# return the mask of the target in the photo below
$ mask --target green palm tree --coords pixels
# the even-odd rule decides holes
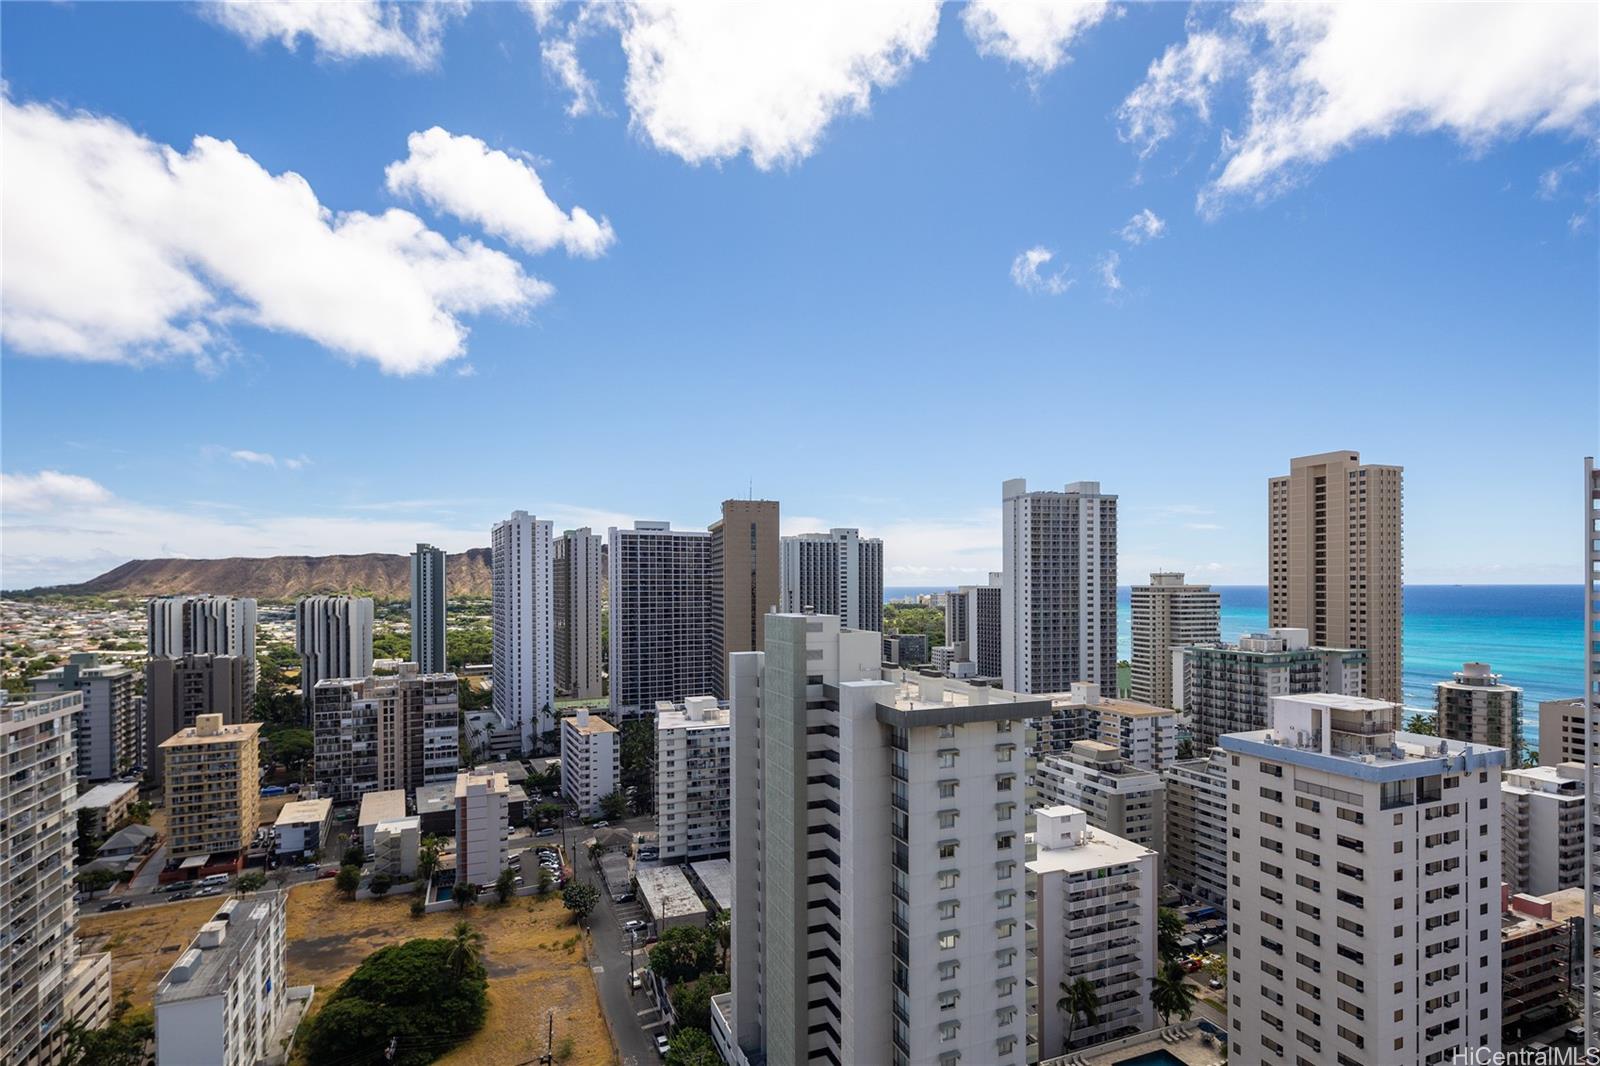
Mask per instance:
[[[450,944],[447,956],[447,960],[456,979],[460,980],[468,970],[478,963],[486,940],[485,935],[465,920],[458,920],[451,929]]]
[[[1186,983],[1184,970],[1178,963],[1170,961],[1164,964],[1153,979],[1152,1002],[1155,1009],[1162,1017],[1163,1025],[1170,1024],[1170,1017],[1175,1014],[1182,1020],[1186,1020],[1191,1016],[1196,999],[1194,990]]]
[[[1098,1021],[1097,1012],[1099,1005],[1098,993],[1093,983],[1081,976],[1069,984],[1066,980],[1061,982],[1062,997],[1057,1001],[1057,1009],[1067,1015],[1067,1026],[1065,1045],[1070,1048],[1073,1031],[1081,1015],[1085,1025],[1092,1026]]]
[[[715,938],[718,944],[719,952],[718,970],[725,970],[727,957],[731,942],[731,914],[725,910],[721,910],[711,918],[708,924],[708,930]]]
[[[440,856],[440,849],[437,837],[430,835],[423,838],[418,855],[417,869],[418,877],[425,883],[429,882],[438,867]]]

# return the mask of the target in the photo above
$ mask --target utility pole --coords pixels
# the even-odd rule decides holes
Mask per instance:
[[[628,931],[630,944],[630,966],[628,980],[628,986],[630,995],[630,999],[634,998],[635,948],[635,944],[637,929],[630,928]]]
[[[551,1008],[547,1013],[547,1050],[538,1060],[540,1066],[553,1066],[553,1018],[554,1012]]]

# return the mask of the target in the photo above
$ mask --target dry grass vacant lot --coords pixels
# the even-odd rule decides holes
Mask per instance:
[[[112,953],[113,998],[126,992],[136,1008],[150,1008],[157,983],[205,922],[214,914],[223,899],[219,897],[98,914],[93,911],[100,901],[88,901],[83,908],[79,930],[84,953],[107,951]]]
[[[554,1008],[556,1052],[571,1048],[562,1066],[610,1066],[617,1061],[580,939],[557,893],[543,897],[517,897],[506,905],[482,904],[470,907],[464,916],[486,935],[484,962],[489,975],[489,1011],[484,1028],[467,1043],[439,1061],[450,1066],[503,1066],[535,1059],[545,1050],[546,1012]],[[354,902],[339,897],[329,879],[292,888],[288,916],[288,976],[290,985],[316,984],[318,1005],[370,954],[384,946],[417,937],[444,937],[463,914],[454,910],[411,918],[408,897]]]

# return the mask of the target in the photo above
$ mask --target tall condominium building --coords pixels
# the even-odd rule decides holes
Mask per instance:
[[[84,696],[82,710],[75,719],[73,728],[77,751],[77,775],[86,781],[105,781],[144,764],[144,720],[136,704],[134,669],[120,664],[102,664],[95,653],[72,654],[68,663],[38,675],[31,680],[33,692],[40,695],[79,690]]]
[[[655,804],[659,852],[662,861],[692,861],[729,855],[731,827],[731,711],[719,705],[714,696],[691,697],[680,705],[659,704],[656,713]]]
[[[1027,862],[1037,944],[1033,980],[1039,992],[1037,1044],[1029,1060],[1048,1060],[1129,1032],[1144,1032],[1153,1026],[1150,992],[1156,961],[1157,855],[1147,847],[1089,827],[1084,812],[1068,805],[1036,810],[1036,832],[1030,835],[1035,857]],[[1064,1011],[1052,1009],[1062,990],[1084,980],[1096,991],[1097,1004],[1091,1017],[1068,1018]]]
[[[1584,597],[1586,740],[1583,760],[1586,767],[1587,822],[1585,880],[1585,945],[1581,955],[1585,963],[1585,1035],[1588,1046],[1600,1045],[1600,908],[1600,828],[1600,805],[1594,801],[1600,796],[1600,635],[1600,556],[1600,472],[1591,456],[1585,460],[1583,514],[1585,568],[1583,573]]]
[[[1166,800],[1166,850],[1162,853],[1166,879],[1187,896],[1219,906],[1225,905],[1228,893],[1228,760],[1225,751],[1214,747],[1206,757],[1174,761],[1163,770]]]
[[[1002,673],[1002,573],[992,572],[986,585],[960,586],[948,596],[946,612],[946,645],[955,648],[958,660],[973,662],[975,676],[998,679]]]
[[[727,500],[722,503],[720,519],[710,526],[707,558],[712,606],[710,620],[715,696],[726,699],[727,656],[731,653],[759,650],[764,646],[764,616],[779,604],[779,502],[763,500]]]
[[[608,531],[610,588],[609,643],[610,707],[614,721],[652,712],[658,701],[677,702],[714,691],[717,677],[712,636],[713,615],[722,609],[714,599],[709,560],[711,535],[705,531],[673,530],[668,522],[640,521],[630,530],[613,527]]]
[[[856,528],[835,528],[826,533],[810,533],[782,538],[780,574],[781,596],[779,610],[791,613],[809,611],[837,616],[846,629],[882,631],[883,575],[883,548],[881,539],[862,538]]]
[[[1048,694],[1052,713],[1030,723],[1032,749],[1038,755],[1065,753],[1078,740],[1098,740],[1115,748],[1121,760],[1138,769],[1159,771],[1176,759],[1178,743],[1178,713],[1168,708],[1134,701],[1101,696],[1099,684],[1078,681],[1066,693]]]
[[[561,791],[579,810],[583,817],[594,817],[600,813],[602,799],[620,789],[620,735],[616,727],[587,708],[579,708],[576,715],[561,719]]]
[[[507,519],[495,524],[491,533],[493,674],[492,681],[493,707],[505,731],[517,733],[522,751],[530,753],[538,749],[544,735],[555,729],[554,609],[553,594],[554,577],[552,523],[536,519],[524,511],[516,511]]]
[[[239,656],[248,667],[245,682],[245,706],[253,707],[258,674],[256,650],[257,604],[253,598],[206,595],[183,595],[151,598],[147,603],[148,654],[153,658],[179,658],[192,654]]]
[[[447,670],[446,646],[447,614],[446,554],[443,550],[420,542],[410,557],[410,592],[411,660],[425,673],[439,673]]]
[[[1134,700],[1175,709],[1173,677],[1173,649],[1194,645],[1220,643],[1220,595],[1208,585],[1185,585],[1183,573],[1157,572],[1151,574],[1150,584],[1131,588],[1131,695]]]
[[[557,696],[582,699],[595,699],[602,695],[602,644],[601,640],[602,590],[601,562],[602,538],[585,527],[564,532],[553,541],[554,683]]]
[[[1356,451],[1340,451],[1291,459],[1291,473],[1269,480],[1269,626],[1306,628],[1314,645],[1364,649],[1368,654],[1362,695],[1397,702],[1402,699],[1402,467],[1362,464]]]
[[[1585,700],[1580,696],[1540,702],[1538,711],[1539,729],[1538,761],[1540,765],[1552,766],[1567,762],[1584,762],[1584,734],[1586,725]]]
[[[259,721],[225,724],[219,715],[201,714],[194,725],[176,733],[161,744],[166,764],[169,858],[177,860],[208,856],[242,859],[258,828],[260,779],[259,764]]]
[[[1075,741],[1066,752],[1038,758],[1035,769],[1037,806],[1071,806],[1085,811],[1092,826],[1132,841],[1163,855],[1166,850],[1166,808],[1165,785],[1160,773],[1137,767],[1123,758],[1117,746],[1095,740]]]
[[[1583,884],[1585,791],[1582,764],[1569,763],[1523,769],[1508,769],[1502,777],[1501,796],[1503,816],[1503,879],[1513,893],[1544,895]]]
[[[1269,726],[1270,700],[1276,696],[1324,692],[1355,695],[1361,693],[1367,653],[1355,649],[1311,647],[1307,630],[1288,628],[1244,636],[1235,644],[1200,645],[1174,650],[1175,704],[1189,716],[1196,744],[1211,746],[1225,733],[1259,730]]]
[[[1398,732],[1399,704],[1351,696],[1313,694],[1274,698],[1272,729],[1224,735],[1219,742],[1229,755],[1230,817],[1230,1065],[1267,1066],[1300,1059],[1343,1066],[1435,1066],[1477,1046],[1500,1050],[1500,776],[1507,759],[1503,749]]]
[[[510,784],[506,773],[486,770],[465,770],[456,776],[455,799],[456,803],[457,883],[470,883],[482,886],[491,885],[508,866]]]
[[[1010,479],[1003,484],[1002,679],[1005,688],[1026,693],[1065,692],[1073,682],[1090,681],[1116,692],[1117,670],[1117,496],[1101,493],[1098,481],[1069,483],[1063,491],[1028,491],[1025,479]]]
[[[145,707],[147,721],[144,730],[146,749],[144,760],[147,775],[158,785],[163,779],[165,757],[159,746],[172,735],[193,725],[200,714],[218,714],[226,724],[245,721],[254,710],[246,694],[253,664],[239,656],[207,653],[191,653],[176,657],[149,658],[145,667]]]
[[[17,701],[0,696],[0,755],[6,772],[0,778],[0,851],[8,860],[0,864],[0,912],[5,921],[0,948],[5,987],[0,999],[0,1061],[7,1063],[60,1062],[66,1023],[76,1015],[91,1023],[87,1006],[103,999],[104,1014],[110,1015],[110,973],[108,956],[79,956],[74,932],[78,916],[73,887],[76,821],[70,810],[76,795],[76,748],[72,736],[73,720],[81,713],[84,693],[74,690]]]
[[[314,689],[312,717],[315,757],[315,779],[322,794],[344,802],[374,790],[412,790],[424,784],[453,780],[460,763],[459,740],[459,683],[455,673],[421,673],[415,663],[404,663],[398,673],[358,678],[325,679]]]
[[[1488,663],[1470,662],[1454,673],[1451,681],[1435,683],[1435,705],[1438,736],[1506,748],[1511,755],[1512,765],[1519,765],[1523,746],[1521,717],[1522,711],[1522,688],[1502,684],[1501,675],[1494,674]]]
[[[193,1066],[199,1062],[222,1066],[249,1066],[278,1057],[292,1036],[299,1013],[290,1009],[286,976],[286,922],[284,896],[273,890],[226,900],[159,982],[155,995],[156,1066]]]
[[[844,629],[833,614],[775,614],[767,618],[765,651],[731,656],[734,763],[732,997],[714,1004],[713,1030],[732,1039],[722,1050],[730,1063],[1022,1063],[1027,1056],[1027,963],[1025,846],[1026,770],[1022,723],[1045,706],[1000,690],[911,674],[898,683],[880,678],[877,632]]]
[[[310,596],[296,602],[296,650],[300,657],[302,697],[306,708],[311,708],[316,683],[329,678],[365,677],[372,673],[374,607],[371,598],[343,596]]]

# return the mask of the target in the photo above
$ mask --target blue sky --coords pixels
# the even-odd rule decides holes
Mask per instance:
[[[1121,497],[1121,580],[1164,565],[1224,584],[1265,580],[1265,481],[1296,455],[1345,447],[1406,468],[1406,570],[1410,582],[1576,581],[1581,458],[1597,448],[1599,26],[1593,6],[1342,11],[1018,4],[1005,11],[884,5],[682,11],[498,4],[320,13],[267,3],[247,11],[172,4],[8,5],[5,12],[4,295],[0,388],[4,587],[83,579],[133,557],[398,552],[423,539],[455,550],[486,544],[491,522],[520,507],[565,526],[660,518],[703,528],[729,495],[779,498],[787,532],[854,524],[886,540],[887,584],[966,582],[999,565],[999,483],[1021,475],[1037,488],[1091,478]]]

